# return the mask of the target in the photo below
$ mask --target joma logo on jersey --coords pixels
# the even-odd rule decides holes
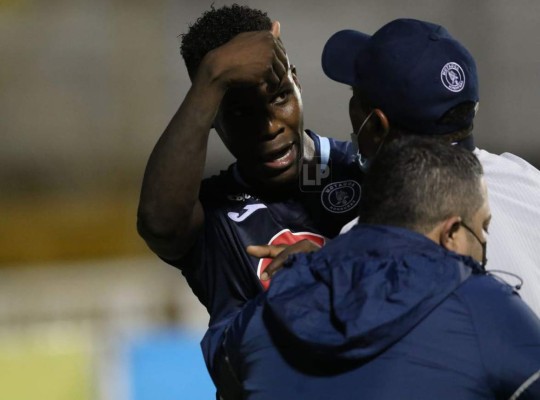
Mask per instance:
[[[251,205],[247,205],[239,212],[230,212],[227,214],[230,219],[236,222],[241,222],[248,218],[251,215],[256,211],[260,209],[267,208],[266,205],[262,204],[249,204]]]

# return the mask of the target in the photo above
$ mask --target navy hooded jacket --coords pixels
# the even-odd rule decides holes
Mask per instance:
[[[242,386],[246,399],[323,399],[432,400],[507,399],[530,377],[540,370],[540,322],[510,286],[485,273],[481,266],[471,258],[447,251],[423,235],[400,228],[369,225],[359,225],[315,253],[294,256],[292,265],[276,274],[268,291],[250,302],[229,327],[224,348],[232,371]],[[540,379],[526,389],[518,399],[540,399]]]

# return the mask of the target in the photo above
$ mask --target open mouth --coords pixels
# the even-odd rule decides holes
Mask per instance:
[[[284,169],[288,167],[293,164],[296,159],[297,155],[296,146],[292,145],[269,156],[265,157],[264,166],[269,169],[276,170]]]

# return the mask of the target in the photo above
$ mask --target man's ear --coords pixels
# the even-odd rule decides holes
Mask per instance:
[[[295,66],[291,64],[290,68],[292,77],[295,84],[298,88],[301,93],[302,89],[302,88],[297,75],[297,71]]]
[[[388,119],[382,110],[376,108],[372,110],[375,115],[376,115],[377,119],[378,128],[377,131],[382,133],[381,134],[382,138],[386,137],[390,131],[390,127]]]
[[[461,217],[457,216],[453,216],[446,219],[442,224],[441,229],[439,233],[439,242],[441,246],[448,250],[459,252],[460,248],[460,243],[458,239],[457,232],[461,226]]]

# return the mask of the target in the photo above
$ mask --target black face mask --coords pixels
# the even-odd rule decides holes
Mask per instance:
[[[480,239],[474,232],[471,228],[461,221],[460,224],[471,233],[474,237],[480,244],[482,248],[482,258],[481,265],[484,269],[487,263],[487,255],[486,257],[487,249],[487,241],[483,242]]]

